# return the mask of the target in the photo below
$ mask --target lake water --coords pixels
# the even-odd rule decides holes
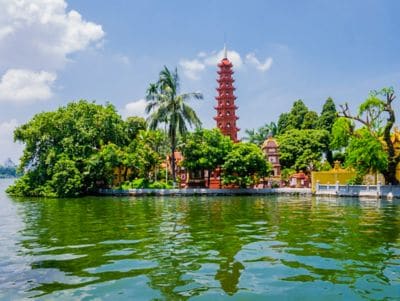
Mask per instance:
[[[88,197],[75,199],[46,199],[12,198],[5,195],[4,190],[12,180],[0,180],[0,300],[18,300],[30,298],[47,300],[263,300],[400,300],[400,202],[375,202],[352,199],[323,199],[304,197],[223,197],[203,198],[199,197],[173,198]]]

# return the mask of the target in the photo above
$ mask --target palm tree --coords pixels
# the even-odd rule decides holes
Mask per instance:
[[[277,127],[275,123],[273,122],[268,123],[270,124],[266,124],[256,130],[254,129],[246,129],[245,132],[247,136],[243,139],[253,143],[254,143],[260,146],[262,145],[266,138],[267,139],[269,135],[274,136],[275,136],[277,132]]]
[[[160,72],[158,82],[150,84],[146,94],[146,99],[148,103],[146,107],[146,114],[152,113],[151,114],[148,119],[149,129],[156,129],[160,124],[164,123],[166,127],[168,137],[170,141],[171,155],[171,166],[174,185],[176,181],[175,160],[175,153],[178,135],[185,135],[188,131],[187,125],[199,127],[201,126],[201,122],[196,113],[187,103],[191,99],[203,99],[203,95],[200,93],[189,93],[179,94],[179,76],[176,68],[172,73],[165,65],[164,69]]]

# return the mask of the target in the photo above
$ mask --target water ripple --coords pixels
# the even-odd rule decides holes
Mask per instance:
[[[129,299],[142,300],[162,299],[171,300],[223,300],[231,298],[249,300],[302,299],[306,300],[337,299],[397,300],[400,294],[400,206],[398,201],[373,203],[347,199],[325,199],[286,197],[171,198],[116,198],[48,199],[11,199],[3,194],[0,198],[3,210],[0,215],[0,299],[9,300],[35,297],[42,300],[99,299],[125,300]]]

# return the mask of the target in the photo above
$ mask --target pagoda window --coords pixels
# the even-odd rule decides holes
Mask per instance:
[[[230,101],[226,101],[226,105],[229,106],[230,105]]]
[[[219,123],[218,127],[221,128],[222,128],[222,123]]]
[[[222,112],[219,112],[219,116],[222,116]]]
[[[230,122],[229,124],[228,122],[226,127],[229,128],[231,127]]]
[[[230,116],[230,111],[227,111],[226,114],[228,116]]]

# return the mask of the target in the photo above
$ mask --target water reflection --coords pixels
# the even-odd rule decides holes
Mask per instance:
[[[183,300],[191,297],[204,298],[231,296],[247,299],[255,297],[272,298],[282,296],[309,299],[327,297],[381,299],[398,297],[400,286],[400,215],[398,202],[381,202],[372,206],[353,199],[344,200],[261,197],[232,197],[228,198],[142,198],[32,199],[13,199],[23,223],[18,235],[18,256],[29,268],[18,275],[10,274],[0,286],[0,298],[5,296],[4,290],[11,290],[20,297],[63,298],[80,295],[121,299],[133,296],[137,299],[154,299]],[[0,272],[5,271],[7,266],[0,266]]]

